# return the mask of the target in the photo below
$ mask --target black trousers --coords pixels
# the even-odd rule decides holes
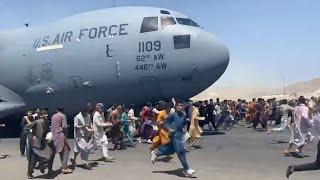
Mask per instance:
[[[215,117],[213,116],[208,116],[207,121],[208,119],[208,124],[211,123],[211,124],[216,131],[217,129],[215,119]]]
[[[117,125],[116,126],[112,126],[111,131],[111,139],[114,145],[114,149],[116,149],[118,145],[121,145],[122,144],[123,136],[121,129],[121,126]]]
[[[26,144],[27,142],[26,143],[27,137],[27,133],[23,130],[20,135],[20,149],[21,155],[25,155]]]
[[[267,126],[267,122],[265,118],[267,118],[262,115],[258,114],[254,120],[253,122],[253,126],[254,130],[260,123],[263,129],[264,127],[266,130]]]
[[[36,164],[37,160],[36,154],[31,150],[33,149],[30,149],[29,152],[28,157],[29,155],[28,160],[28,164],[27,175],[31,175],[32,174]]]
[[[217,123],[216,121],[216,127],[218,128],[223,124],[226,117],[227,117],[226,113],[221,113],[220,118],[219,115],[217,121],[216,119]]]
[[[191,120],[187,121],[187,130],[189,133],[190,125],[190,121]]]
[[[31,147],[30,148],[28,158],[28,162],[27,175],[31,175],[33,172],[35,168],[37,162],[39,161],[39,164],[42,164],[44,160],[45,159],[41,158],[34,153]],[[55,156],[55,149],[53,143],[48,144],[48,145],[52,151],[52,153],[49,160],[47,160],[47,167],[49,172],[50,172],[54,171],[52,169]]]
[[[317,147],[318,151],[317,154],[317,158],[315,162],[306,164],[299,165],[293,166],[294,171],[306,171],[319,170],[320,168],[320,141],[319,139]]]
[[[203,130],[204,125],[206,124],[206,120],[204,121],[199,121],[199,125]],[[207,117],[206,118],[207,120]]]
[[[281,124],[282,115],[281,115],[279,111],[276,110],[274,113],[273,118],[275,121],[275,125],[277,125]]]

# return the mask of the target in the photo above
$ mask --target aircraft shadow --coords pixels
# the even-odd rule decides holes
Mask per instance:
[[[196,177],[185,177],[183,173],[183,169],[175,169],[177,170],[162,171],[154,171],[151,173],[155,173],[166,174],[171,175],[183,178],[198,178]]]

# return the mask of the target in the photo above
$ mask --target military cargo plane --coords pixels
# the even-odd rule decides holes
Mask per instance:
[[[0,32],[0,118],[27,108],[46,107],[53,111],[58,106],[63,106],[69,115],[78,111],[88,102],[103,102],[107,105],[119,103],[139,103],[174,97],[189,98],[199,93],[217,81],[225,71],[229,63],[229,50],[215,36],[205,30],[198,24],[185,15],[171,10],[149,7],[117,7],[78,14],[41,27],[29,27],[10,31]]]

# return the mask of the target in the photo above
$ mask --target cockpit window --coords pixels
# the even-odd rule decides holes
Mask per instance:
[[[165,17],[161,17],[161,28],[164,29],[168,26],[173,25],[177,24],[176,23],[173,17],[167,17],[169,16]]]
[[[190,19],[186,18],[176,18],[179,24],[190,26],[199,27],[201,26],[197,24],[197,23]]]
[[[154,31],[158,31],[158,17],[145,17],[143,20],[141,28],[140,33],[150,32]]]

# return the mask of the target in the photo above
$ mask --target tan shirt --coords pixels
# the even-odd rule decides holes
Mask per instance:
[[[94,114],[93,119],[93,130],[95,135],[103,135],[105,134],[104,129],[104,127],[107,127],[108,125],[105,121],[104,113],[100,114],[97,110]]]

